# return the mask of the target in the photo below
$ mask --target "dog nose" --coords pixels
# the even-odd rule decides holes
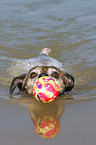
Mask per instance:
[[[49,76],[48,75],[47,73],[42,73],[40,74],[39,74],[38,78],[45,76]]]

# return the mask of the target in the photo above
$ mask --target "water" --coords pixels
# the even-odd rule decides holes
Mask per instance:
[[[38,56],[42,48],[46,47],[51,48],[52,52],[50,56],[55,58],[63,63],[65,71],[72,74],[75,78],[75,86],[70,95],[74,98],[74,101],[79,101],[83,100],[84,101],[93,100],[93,104],[95,104],[94,101],[96,98],[96,38],[96,0],[80,0],[82,1],[76,0],[71,1],[69,0],[29,0],[28,1],[22,0],[4,0],[0,2],[0,99],[2,103],[2,99],[9,100],[9,90],[10,84],[13,78],[18,74],[23,73],[21,68],[17,67],[22,59],[23,63],[25,59],[29,59],[33,57]],[[4,105],[6,109],[11,105],[4,103],[1,108],[1,111]],[[96,110],[95,105],[90,105],[90,101],[89,105]],[[62,116],[61,122],[61,126],[63,126],[63,118]],[[60,142],[59,136],[63,136],[60,133],[57,138]],[[89,110],[89,119],[91,113]],[[38,136],[36,141],[40,142],[39,141]],[[75,104],[75,108],[79,105]],[[83,111],[80,110],[82,116]],[[74,140],[70,145],[74,144]],[[88,108],[88,105],[84,105]],[[24,117],[23,113],[21,117]],[[14,105],[11,106],[14,108]],[[22,107],[19,108],[22,110]],[[83,104],[83,108],[85,108]],[[92,111],[95,112],[96,115],[96,111]],[[33,133],[35,137],[35,133]],[[94,137],[93,142],[94,143]]]

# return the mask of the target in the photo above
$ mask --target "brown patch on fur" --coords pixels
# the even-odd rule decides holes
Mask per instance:
[[[42,67],[42,71],[43,73],[47,73],[48,67],[46,66],[40,66]]]

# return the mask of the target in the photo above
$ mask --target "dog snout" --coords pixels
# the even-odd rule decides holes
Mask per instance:
[[[45,76],[50,76],[46,73],[43,73],[39,74],[38,78]]]

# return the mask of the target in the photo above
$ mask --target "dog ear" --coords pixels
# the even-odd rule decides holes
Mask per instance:
[[[71,75],[67,73],[64,73],[64,78],[65,88],[65,92],[71,91],[74,86],[74,77]]]
[[[21,74],[21,75],[14,78],[11,84],[10,89],[10,93],[11,95],[17,86],[21,92],[22,88],[22,83],[26,75],[27,74]]]

